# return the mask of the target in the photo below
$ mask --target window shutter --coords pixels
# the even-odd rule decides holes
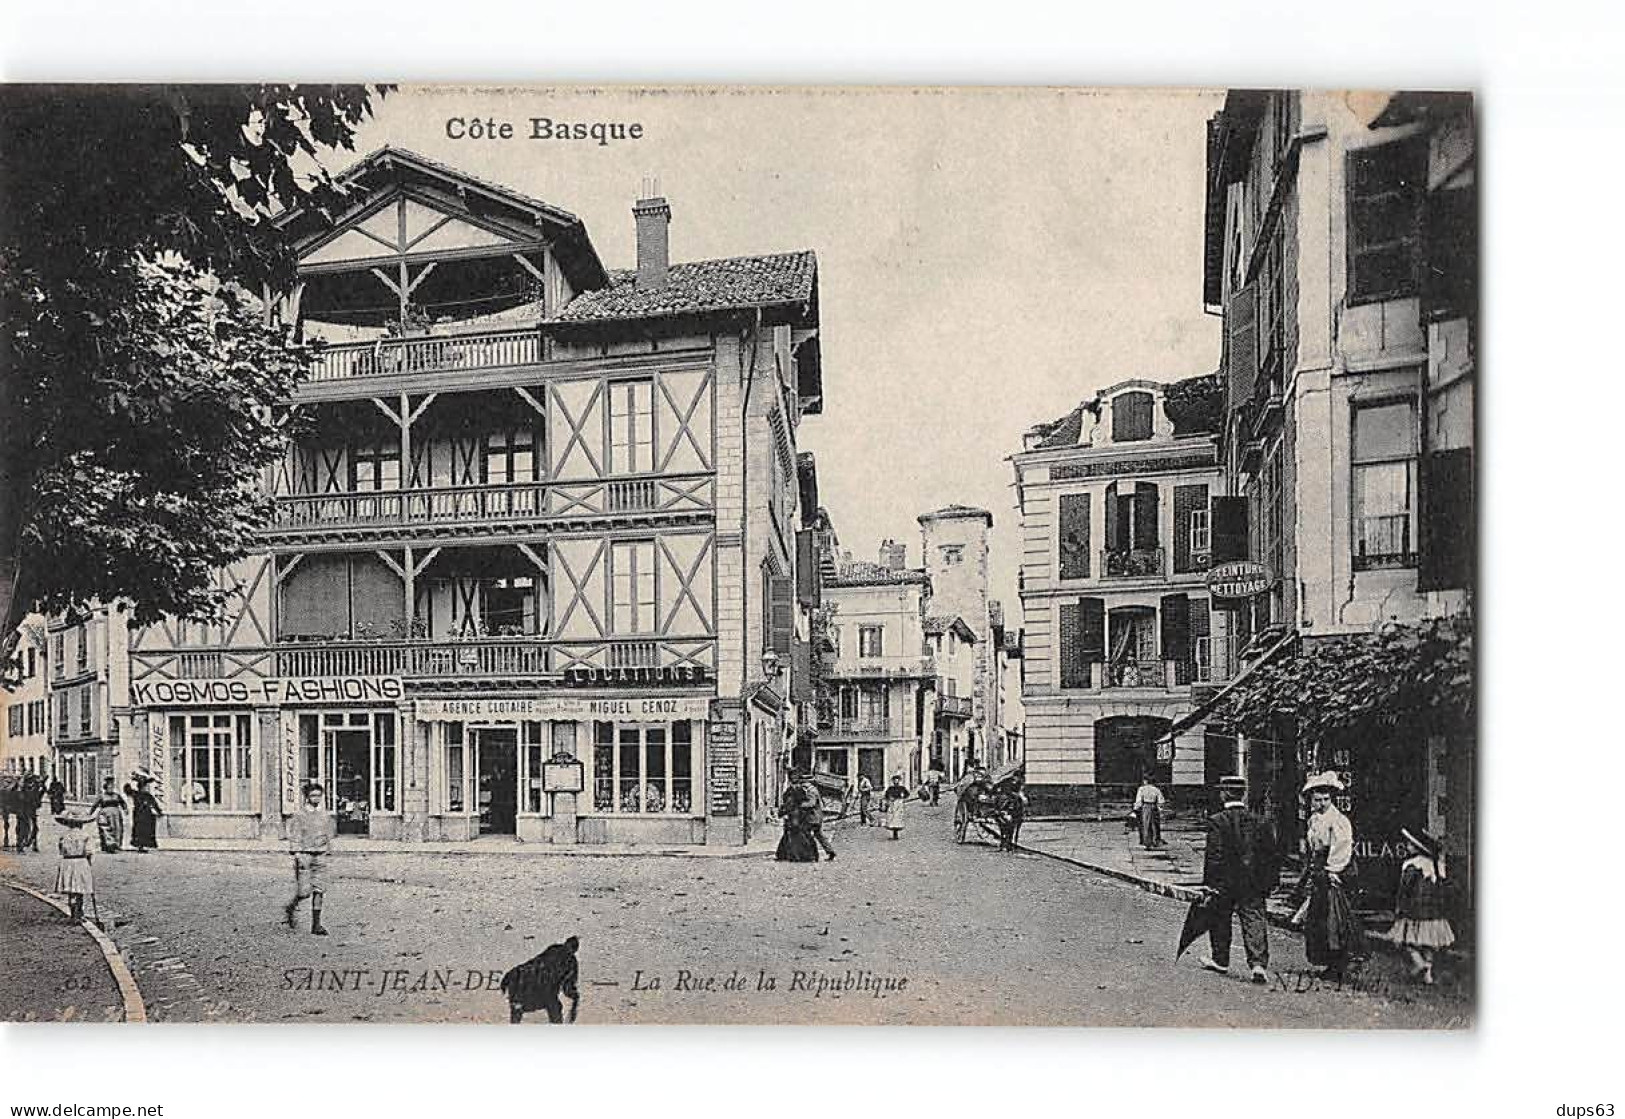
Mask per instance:
[[[1107,488],[1105,496],[1105,547],[1112,551],[1121,551],[1127,548],[1127,526],[1121,515],[1117,483],[1113,482]]]
[[[1081,633],[1081,604],[1063,603],[1059,605],[1059,640],[1060,688],[1085,687],[1089,684],[1087,662],[1083,657]]]
[[[1414,137],[1392,143],[1350,151],[1346,156],[1347,270],[1347,303],[1354,304],[1405,297],[1416,292],[1422,201],[1427,172],[1427,140]]]
[[[1249,283],[1233,294],[1225,319],[1226,340],[1228,347],[1227,377],[1229,393],[1229,407],[1233,411],[1251,401],[1258,371],[1257,293],[1255,285]]]
[[[1197,569],[1192,563],[1191,540],[1191,524],[1193,512],[1207,509],[1209,488],[1205,485],[1174,486],[1174,539],[1173,544],[1175,573],[1187,573]]]
[[[811,652],[809,643],[796,639],[793,643],[791,674],[791,698],[797,702],[809,702],[813,697],[814,693],[811,670]]]
[[[1135,526],[1134,525],[1135,545],[1140,548],[1154,548],[1159,546],[1160,512],[1159,497],[1159,486],[1153,482],[1141,482],[1136,484],[1136,498],[1134,506]]]
[[[1182,593],[1162,596],[1160,613],[1162,652],[1162,659],[1183,664],[1191,659],[1191,625],[1189,597]]]
[[[1424,321],[1429,322],[1470,315],[1476,307],[1477,247],[1478,242],[1476,184],[1464,187],[1430,192],[1423,203],[1423,220],[1421,282],[1421,310]]]
[[[1080,623],[1082,654],[1086,664],[1105,660],[1105,615],[1104,600],[1098,597],[1085,597],[1080,600]]]
[[[1432,453],[1425,459],[1422,480],[1420,518],[1421,549],[1419,587],[1422,591],[1462,588],[1470,585],[1475,547],[1474,493],[1472,452],[1470,447]]]
[[[768,579],[770,611],[769,649],[784,658],[791,655],[794,632],[795,603],[793,582],[789,576],[770,575]]]
[[[816,544],[813,531],[805,529],[796,532],[796,584],[798,603],[810,609],[816,609],[821,603],[821,585]]]
[[[1248,559],[1248,522],[1247,499],[1243,497],[1214,497],[1211,502],[1211,516],[1210,520],[1212,551],[1212,560],[1214,564]]]
[[[1090,493],[1061,495],[1059,505],[1060,579],[1081,579],[1090,577]]]

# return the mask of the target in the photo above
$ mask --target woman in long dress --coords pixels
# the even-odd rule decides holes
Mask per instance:
[[[1336,981],[1342,980],[1349,962],[1365,955],[1364,935],[1348,899],[1346,879],[1353,875],[1353,828],[1349,820],[1332,802],[1333,794],[1344,790],[1344,784],[1334,772],[1327,772],[1311,779],[1304,788],[1312,801],[1306,839],[1306,877],[1308,896],[1304,910],[1306,955],[1310,963],[1322,968],[1324,977]]]
[[[884,826],[891,830],[893,840],[900,838],[900,833],[904,825],[904,816],[905,806],[910,795],[901,775],[894,775],[891,785],[886,789],[884,796],[885,803]]]
[[[124,844],[126,804],[123,797],[115,790],[113,776],[105,779],[102,792],[91,807],[96,820],[101,849],[107,853],[118,853]]]
[[[130,796],[132,813],[131,844],[139,854],[157,848],[156,825],[158,817],[163,815],[162,807],[152,791],[154,778],[139,771],[135,775],[135,786],[126,785],[125,792]]]
[[[810,827],[806,787],[802,782],[804,774],[799,770],[792,778],[782,794],[779,807],[783,830],[775,855],[777,861],[818,862],[818,849]]]

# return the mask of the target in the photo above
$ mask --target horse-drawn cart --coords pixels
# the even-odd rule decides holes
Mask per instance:
[[[979,839],[985,837],[996,840],[1001,850],[1014,850],[1024,816],[1026,800],[1023,790],[1024,772],[1018,767],[998,781],[972,782],[960,791],[955,808],[954,833],[956,843],[964,843],[973,835]]]

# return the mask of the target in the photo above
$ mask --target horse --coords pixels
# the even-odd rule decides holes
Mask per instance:
[[[990,804],[991,814],[997,822],[1001,851],[1015,851],[1024,819],[1026,803],[1023,787],[1024,782],[1020,776],[1012,776],[998,783],[994,788]]]

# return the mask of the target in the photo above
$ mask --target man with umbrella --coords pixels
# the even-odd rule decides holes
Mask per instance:
[[[1254,984],[1266,984],[1269,958],[1265,900],[1278,881],[1280,860],[1276,836],[1269,822],[1247,808],[1245,778],[1228,776],[1219,781],[1222,809],[1208,818],[1203,883],[1207,896],[1206,928],[1212,951],[1201,960],[1203,968],[1223,974],[1228,972],[1232,932],[1232,915],[1239,918],[1247,961]]]

